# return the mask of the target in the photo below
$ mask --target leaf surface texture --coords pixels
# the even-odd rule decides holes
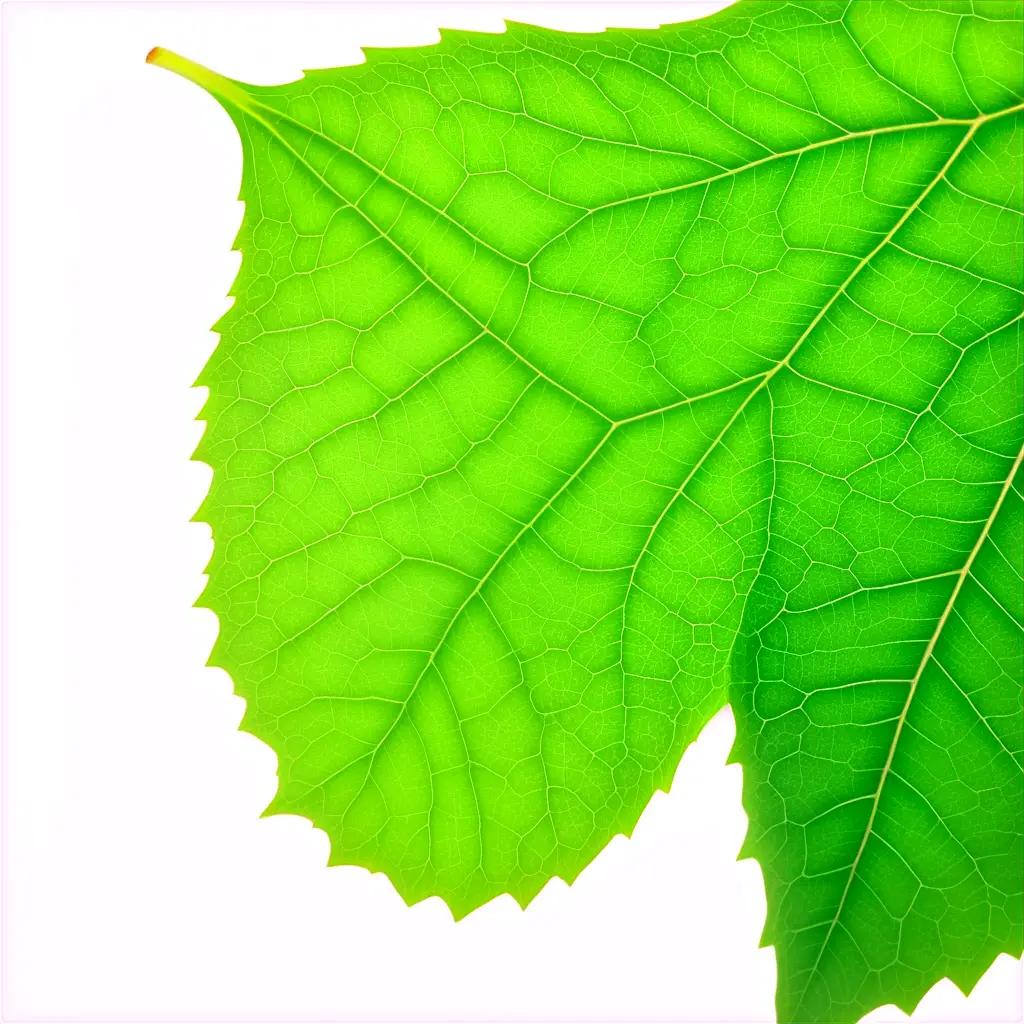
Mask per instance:
[[[280,783],[271,811],[306,815],[331,838],[331,860],[386,871],[407,901],[439,894],[459,916],[502,892],[526,904],[553,875],[572,880],[616,832],[627,832],[711,715],[733,700],[751,829],[746,849],[762,863],[770,902],[766,940],[778,947],[780,1020],[847,1022],[890,1000],[908,1008],[942,975],[969,988],[998,951],[1021,952],[1023,774],[1021,698],[1022,193],[1024,136],[1021,4],[1013,2],[740,2],[703,22],[581,35],[510,24],[504,35],[446,32],[433,48],[369,52],[367,62],[275,87],[243,86],[160,50],[154,59],[203,84],[231,114],[243,141],[243,263],[217,349],[199,380],[210,389],[200,455],[215,471],[201,514],[216,538],[204,603],[221,618],[215,656],[248,704],[243,724],[277,751]]]

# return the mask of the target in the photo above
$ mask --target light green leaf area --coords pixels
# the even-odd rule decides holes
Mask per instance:
[[[709,19],[660,28],[576,35],[512,24],[503,35],[445,32],[436,47],[369,52],[367,62],[275,87],[242,86],[159,49],[150,58],[204,85],[232,116],[243,142],[242,266],[217,349],[198,382],[210,388],[199,456],[215,470],[201,513],[216,541],[203,603],[221,619],[214,657],[248,703],[243,725],[277,751],[280,787],[269,811],[305,815],[330,836],[332,861],[385,871],[407,901],[440,895],[458,917],[502,892],[526,904],[553,875],[572,880],[616,832],[629,832],[654,791],[668,786],[684,749],[733,693],[751,832],[746,849],[762,862],[769,898],[768,940],[778,947],[780,1020],[845,1022],[888,1000],[910,1007],[943,974],[968,987],[999,951],[1022,951],[1021,484],[1024,121],[1021,5],[1014,0],[742,1]]]

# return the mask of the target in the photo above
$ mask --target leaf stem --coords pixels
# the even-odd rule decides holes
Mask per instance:
[[[158,46],[151,49],[146,57],[146,63],[167,69],[198,85],[216,98],[242,109],[249,109],[251,102],[248,96],[238,83],[168,49]]]

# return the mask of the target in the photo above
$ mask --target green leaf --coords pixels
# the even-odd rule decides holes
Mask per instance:
[[[1022,436],[1021,184],[1024,180],[1024,139],[1019,116],[976,123],[963,137],[894,233],[878,247],[771,391],[774,480],[769,547],[749,600],[732,668],[738,735],[734,758],[745,765],[745,802],[752,822],[746,848],[763,866],[770,903],[764,940],[777,948],[779,1020],[851,1022],[883,1002],[911,1011],[932,984],[948,975],[967,993],[997,954],[1024,947],[1024,656],[1024,482]]]
[[[218,347],[199,381],[210,389],[199,455],[215,472],[201,513],[216,541],[203,602],[221,618],[215,655],[248,703],[243,725],[278,752],[280,787],[269,811],[304,814],[331,837],[331,861],[386,871],[407,901],[439,894],[458,916],[502,892],[525,903],[555,874],[571,881],[615,832],[629,832],[655,789],[667,787],[684,748],[733,690],[751,831],[748,848],[763,864],[770,903],[767,939],[778,946],[780,1019],[845,1021],[886,1000],[908,1005],[945,972],[968,985],[999,950],[1020,952],[1021,940],[1020,497],[1008,481],[1021,459],[1022,8],[1015,1],[742,2],[704,21],[578,36],[512,24],[502,36],[448,31],[434,48],[372,52],[361,66],[313,73],[282,87],[243,86],[160,49],[149,58],[204,85],[232,117],[243,141],[243,263]]]

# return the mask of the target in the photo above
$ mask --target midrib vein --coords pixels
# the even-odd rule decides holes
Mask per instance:
[[[863,853],[871,834],[882,791],[889,773],[902,730],[921,675],[932,655],[936,643],[976,556],[984,542],[1024,455],[1024,448],[1018,455],[1004,484],[993,510],[957,579],[950,597],[909,688],[908,696],[900,716],[872,803],[867,824],[836,909],[813,965],[810,969],[801,996],[805,995],[820,964],[843,911]],[[871,260],[895,235],[936,186],[942,181],[979,128],[989,117],[976,119],[939,171],[878,245],[862,260],[841,288],[841,293]],[[773,372],[790,360],[801,343],[802,338]],[[828,306],[813,321],[807,333],[819,322],[827,310]],[[1019,107],[1003,112],[1009,113]]]
[[[843,911],[865,849],[872,834],[883,790],[888,779],[903,730],[921,679],[934,654],[937,645],[977,557],[987,540],[1017,473],[1024,461],[1024,447],[1021,448],[1013,462],[992,509],[962,568],[957,573],[953,588],[926,646],[916,671],[910,682],[906,700],[898,717],[894,733],[872,802],[865,830],[851,866],[844,889],[814,964],[809,973],[804,992],[809,988],[810,981],[819,966]]]

